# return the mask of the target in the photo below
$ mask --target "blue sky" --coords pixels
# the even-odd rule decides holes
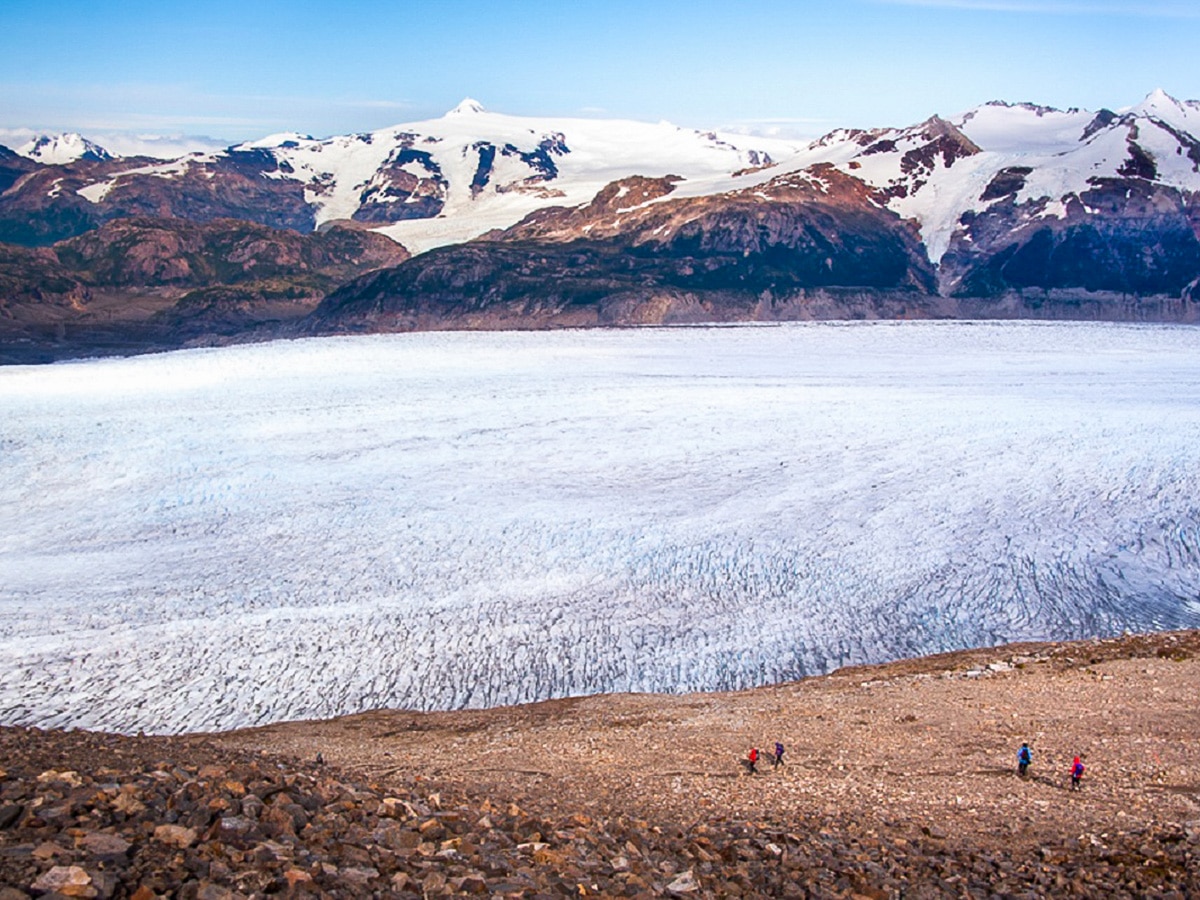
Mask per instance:
[[[667,0],[489,0],[295,2],[214,2],[5,0],[0,9],[0,129],[204,135],[229,143],[290,129],[319,136],[366,130],[441,114],[468,95],[497,111],[516,114],[608,116],[814,136],[836,126],[902,125],[998,99],[1090,108],[1128,106],[1158,86],[1180,99],[1200,99],[1200,1],[1052,0],[845,0],[838,2]]]

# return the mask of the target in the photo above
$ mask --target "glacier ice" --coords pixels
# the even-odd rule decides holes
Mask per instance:
[[[293,341],[0,371],[0,722],[175,733],[391,708],[438,709],[488,706],[598,692],[727,689],[775,682],[853,664],[1021,639],[1059,639],[1200,625],[1200,330],[1175,326],[933,322],[805,324],[516,333],[434,333]]]

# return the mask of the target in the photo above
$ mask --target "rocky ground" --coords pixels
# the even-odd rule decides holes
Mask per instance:
[[[271,894],[327,896],[716,896],[861,897],[1021,896],[1200,897],[1200,633],[1188,632],[1083,643],[1013,646],[840,671],[828,677],[727,695],[585,697],[507,709],[435,714],[374,712],[330,722],[290,723],[246,732],[167,738],[0,728],[0,900],[32,896],[233,898]],[[752,744],[768,750],[777,739],[788,747],[784,766],[747,776],[737,761]],[[1079,751],[1089,767],[1081,791],[1068,790],[1066,767]],[[1031,778],[1014,774],[1015,750],[1024,739],[1035,749]]]

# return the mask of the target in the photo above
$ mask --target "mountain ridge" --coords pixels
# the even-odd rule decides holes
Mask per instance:
[[[1132,108],[1096,111],[997,101],[902,128],[836,129],[808,144],[617,120],[524,118],[492,112],[470,97],[441,118],[322,140],[289,133],[171,160],[108,158],[49,165],[0,151],[0,241],[36,247],[77,236],[108,222],[134,216],[166,216],[200,223],[236,218],[305,233],[345,223],[395,239],[416,256],[393,275],[385,298],[383,277],[335,286],[302,333],[421,327],[530,327],[766,318],[1019,315],[1193,321],[1200,276],[1200,105],[1156,90]],[[867,306],[838,302],[836,296],[875,291]],[[457,278],[450,270],[460,263],[480,277]],[[577,241],[576,257],[563,249]]]

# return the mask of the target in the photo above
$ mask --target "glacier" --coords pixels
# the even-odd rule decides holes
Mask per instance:
[[[0,723],[180,733],[340,715],[375,708],[474,708],[601,692],[739,689],[826,672],[841,666],[1025,639],[1065,639],[1200,625],[1200,330],[1172,326],[1011,322],[844,322],[589,331],[407,334],[302,340],[0,370]]]

